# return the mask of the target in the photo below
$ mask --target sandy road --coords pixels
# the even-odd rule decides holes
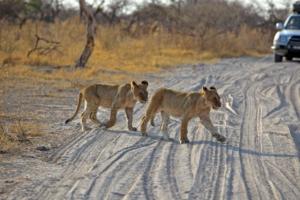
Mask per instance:
[[[119,113],[117,125],[109,130],[94,128],[90,131],[83,134],[79,132],[78,120],[65,127],[72,126],[78,126],[78,132],[49,157],[49,161],[42,161],[27,173],[30,181],[26,181],[7,196],[7,199],[190,199],[300,199],[300,125],[299,121],[300,113],[300,68],[297,62],[274,64],[270,56],[261,59],[247,58],[227,59],[213,65],[197,65],[180,67],[168,72],[146,76],[150,83],[151,92],[162,86],[185,91],[198,91],[203,85],[216,86],[221,94],[224,107],[212,113],[211,117],[213,122],[221,134],[225,135],[228,139],[227,144],[221,144],[215,141],[207,130],[195,119],[189,125],[189,134],[190,144],[180,145],[178,141],[180,124],[178,119],[172,118],[169,127],[171,141],[161,140],[162,135],[159,131],[160,116],[155,119],[157,126],[149,128],[149,137],[142,137],[139,132],[127,132],[125,116],[123,112]],[[138,105],[135,111],[134,119],[140,118],[144,111],[145,107]],[[107,119],[108,111],[98,112],[98,118],[102,120]],[[135,120],[134,124],[138,126],[139,120]]]

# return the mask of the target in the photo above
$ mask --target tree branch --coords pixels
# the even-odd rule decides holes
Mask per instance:
[[[30,56],[33,52],[38,51],[39,54],[45,55],[51,52],[52,51],[57,51],[61,53],[62,53],[62,52],[58,50],[58,49],[60,42],[54,41],[41,37],[37,34],[35,35],[36,39],[34,47],[30,50],[29,51],[28,50],[27,57],[31,57]],[[42,41],[48,44],[52,44],[54,46],[46,47],[39,47],[39,42]]]

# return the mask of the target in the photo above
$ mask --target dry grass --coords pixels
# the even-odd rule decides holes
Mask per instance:
[[[4,126],[5,125],[0,124],[0,142],[1,146],[0,147],[0,151],[7,151],[11,150],[16,149],[18,148],[20,143],[25,143],[30,144],[30,138],[37,137],[42,135],[42,126],[32,122],[23,122],[20,120],[14,120],[13,122],[8,125]]]
[[[4,151],[4,152],[16,146],[16,143],[13,138],[9,135],[8,136],[8,132],[7,127],[4,127],[1,123],[0,125],[0,142],[1,146],[0,147],[0,151]]]
[[[234,57],[243,55],[258,56],[269,52],[270,40],[270,33],[264,33],[259,30],[249,28],[244,26],[237,32],[232,32],[216,34],[214,30],[208,30],[207,36],[202,40],[189,36],[181,34],[172,34],[162,30],[155,33],[144,34],[137,37],[132,37],[122,31],[121,25],[117,25],[112,27],[98,26],[98,31],[96,41],[96,46],[93,54],[88,63],[89,67],[83,72],[79,72],[67,70],[67,78],[72,79],[83,79],[90,78],[98,74],[103,69],[117,70],[139,72],[150,72],[157,71],[162,67],[166,67],[184,63],[190,63],[199,62],[199,60],[213,60],[224,57]],[[14,25],[2,22],[0,32],[0,60],[4,65],[15,64],[20,64],[40,66],[62,66],[62,70],[58,73],[51,74],[51,76],[66,77],[64,70],[73,65],[80,54],[83,48],[85,41],[85,26],[76,18],[62,22],[57,22],[53,24],[49,24],[40,22],[29,22],[21,29]],[[28,51],[34,46],[36,33],[43,37],[60,42],[58,51],[53,51],[45,55],[41,55],[34,53],[29,57],[26,56]],[[41,47],[47,47],[48,44],[41,42]]]

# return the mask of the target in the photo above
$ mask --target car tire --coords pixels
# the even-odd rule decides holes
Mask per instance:
[[[283,58],[283,56],[276,54],[274,54],[274,60],[276,63],[281,62],[282,62]]]
[[[291,56],[286,56],[286,60],[288,61],[292,61],[293,59],[293,57]]]

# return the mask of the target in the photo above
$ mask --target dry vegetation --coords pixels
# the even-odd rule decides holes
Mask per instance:
[[[0,151],[3,153],[8,152],[6,151],[15,149],[14,150],[18,149],[18,145],[19,146],[23,144],[31,144],[31,143],[30,139],[34,137],[38,137],[42,135],[42,130],[39,124],[31,122],[22,122],[21,120],[17,119],[13,119],[12,122],[14,123],[8,123],[5,125],[0,124],[0,142],[1,146]]]
[[[129,4],[127,0],[118,0],[111,3],[106,11],[99,5],[94,13],[98,23],[95,49],[88,63],[88,69],[80,72],[68,72],[68,78],[78,79],[77,74],[89,76],[94,75],[101,69],[121,70],[139,72],[151,72],[159,70],[159,68],[177,65],[183,63],[190,63],[227,57],[250,56],[259,56],[270,52],[270,47],[274,33],[273,21],[280,20],[275,17],[273,6],[269,18],[260,15],[261,10],[252,6],[246,6],[236,2],[230,3],[224,0],[194,0],[174,0],[172,4],[168,6],[157,3],[147,4],[137,10],[130,15],[122,15],[122,10]],[[30,16],[20,21],[21,16],[8,21],[10,16],[4,16],[0,23],[0,60],[3,66],[19,64],[38,66],[54,66],[64,69],[73,66],[81,53],[85,43],[86,26],[83,20],[73,14],[69,17],[51,16],[51,22],[44,19],[49,11],[42,6],[34,17]],[[40,40],[35,51],[30,51],[35,47],[37,36],[45,39]],[[20,12],[27,9],[28,5],[20,3]],[[31,0],[30,2],[42,2],[49,7],[48,1],[36,0]],[[49,1],[58,3],[62,1]],[[9,8],[11,3],[7,3]]]
[[[187,2],[185,7],[181,3],[186,1],[173,1],[173,5],[167,6],[151,4],[145,6],[135,12],[130,16],[117,15],[122,8],[116,3],[125,1],[111,1],[116,2],[106,13],[98,7],[95,12],[98,22],[95,48],[86,68],[78,70],[74,69],[74,65],[80,54],[85,44],[86,27],[84,21],[74,14],[69,17],[57,18],[51,22],[35,16],[22,21],[21,26],[19,17],[11,19],[0,16],[0,94],[2,98],[0,102],[0,150],[12,149],[21,142],[18,138],[28,138],[42,135],[44,130],[51,131],[47,119],[53,115],[52,108],[35,111],[35,102],[44,101],[49,104],[60,102],[70,104],[70,99],[65,99],[66,93],[74,95],[76,91],[72,88],[79,88],[91,82],[111,82],[120,83],[130,79],[130,74],[157,72],[163,68],[185,63],[207,62],[226,57],[251,56],[259,56],[270,53],[270,46],[274,30],[268,27],[268,21],[260,16],[253,8],[245,7],[238,3],[228,3],[223,0],[216,0],[212,1],[202,0],[192,5]],[[28,105],[32,107],[20,108],[22,112],[14,110],[15,105]],[[60,112],[58,118],[51,121],[63,120],[63,116]],[[11,1],[4,0],[6,6],[11,6]],[[42,39],[37,43],[37,36]],[[8,8],[3,6],[3,12]]]
[[[202,40],[196,37],[178,33],[170,33],[162,28],[155,32],[134,37],[122,31],[122,25],[109,26],[99,25],[96,41],[96,46],[92,56],[88,64],[90,68],[83,73],[91,73],[100,68],[105,68],[129,71],[148,72],[156,70],[161,67],[171,66],[177,64],[193,62],[201,60],[208,60],[225,57],[246,56],[244,55],[257,56],[269,53],[270,40],[272,33],[271,31],[267,32],[256,28],[250,28],[246,26],[241,26],[237,32],[226,32],[216,35],[216,30],[208,30],[208,34],[213,37]],[[72,66],[80,54],[85,42],[85,26],[77,17],[63,22],[59,21],[50,24],[41,22],[29,22],[24,25],[22,29],[15,25],[2,22],[0,33],[0,58],[3,66],[17,63],[38,66]],[[35,34],[60,42],[57,48],[45,53],[37,51],[32,53],[28,58],[27,53],[34,47],[36,39]],[[40,46],[46,48],[51,45],[41,41]]]

